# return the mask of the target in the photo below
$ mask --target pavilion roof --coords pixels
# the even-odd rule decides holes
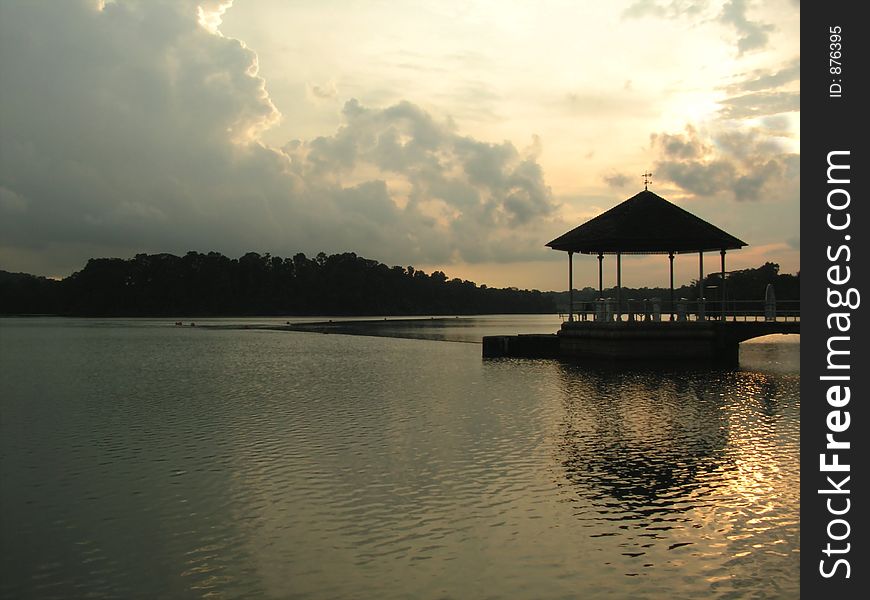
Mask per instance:
[[[648,254],[673,252],[677,253],[737,249],[748,244],[648,190],[644,190],[607,211],[551,241],[545,245],[556,250],[589,254],[637,253]]]

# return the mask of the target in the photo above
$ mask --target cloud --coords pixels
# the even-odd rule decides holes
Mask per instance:
[[[766,91],[778,88],[800,80],[800,58],[795,58],[782,67],[775,71],[759,70],[752,71],[745,79],[728,87],[728,91],[732,93]]]
[[[207,214],[222,201],[212,196],[213,186],[227,163],[243,162],[262,149],[249,145],[280,116],[265,92],[263,80],[256,75],[255,55],[236,41],[216,36],[198,24],[194,4],[168,3],[107,4],[101,11],[95,3],[66,2],[58,4],[6,3],[0,33],[0,69],[4,83],[0,98],[0,185],[29,200],[26,213],[2,222],[3,242],[30,244],[86,239],[111,244],[147,235],[157,242],[165,238],[174,221],[191,227],[200,212]]]
[[[794,59],[775,71],[756,70],[743,77],[745,78],[724,88],[731,96],[720,101],[720,116],[725,119],[740,119],[764,117],[789,112],[798,112],[800,108],[800,92],[797,85],[800,78],[800,59]]]
[[[685,134],[652,134],[651,139],[652,145],[660,151],[666,158],[679,160],[688,159],[697,159],[711,152],[710,147],[704,144],[693,127],[688,124]]]
[[[799,156],[782,150],[761,128],[723,130],[703,138],[695,128],[688,125],[684,134],[652,134],[651,147],[659,157],[653,169],[659,179],[672,182],[685,192],[699,197],[730,196],[739,201],[758,201],[783,198],[783,194],[792,194],[799,183]]]
[[[759,127],[767,136],[785,138],[794,137],[794,133],[791,130],[791,124],[789,119],[784,115],[765,116],[760,122]]]
[[[494,144],[461,135],[450,120],[440,121],[411,102],[402,102],[386,108],[369,108],[352,99],[343,108],[345,123],[335,134],[285,147],[296,175],[310,186],[324,190],[342,186],[344,182],[357,181],[375,176],[382,177],[395,192],[390,195],[394,215],[409,232],[432,231],[453,244],[450,254],[458,253],[467,260],[471,256],[495,259],[499,253],[511,254],[516,250],[487,246],[485,242],[499,240],[506,231],[516,230],[552,217],[556,207],[537,160],[540,142],[535,139],[528,150],[522,152],[509,142]],[[474,238],[465,235],[471,230],[478,231]]]
[[[541,242],[552,229],[557,207],[538,162],[539,144],[522,151],[509,142],[492,143],[461,134],[450,120],[440,120],[409,101],[375,108],[350,100],[344,106],[341,125],[334,134],[272,148],[259,141],[262,133],[281,119],[258,72],[256,55],[241,42],[219,34],[220,18],[230,2],[163,1],[105,4],[72,0],[61,3],[6,2],[0,26],[0,265],[23,260],[46,273],[75,261],[79,267],[92,254],[128,255],[141,251],[217,250],[236,255],[252,249],[280,253],[353,250],[367,256],[393,262],[500,261],[547,256]]]
[[[738,260],[747,266],[771,260],[788,266],[788,270],[799,270],[799,249],[789,244],[800,237],[800,156],[786,149],[787,143],[771,129],[783,125],[784,117],[763,118],[761,126],[742,126],[739,121],[688,126],[681,132],[669,132],[652,135],[650,147],[656,158],[652,170],[655,175],[655,191],[749,243],[750,248],[741,252]]]
[[[768,117],[784,113],[800,111],[800,59],[795,58],[775,71],[759,69],[743,75],[743,79],[724,88],[731,96],[719,101],[720,106],[719,116],[724,119],[756,119],[760,117]]]
[[[709,3],[707,0],[672,0],[665,2],[661,2],[654,0],[637,0],[628,7],[623,13],[623,17],[628,18],[658,17],[663,18],[674,18],[686,16],[694,16],[702,13],[707,7]]]
[[[748,5],[747,0],[729,0],[724,3],[720,12],[714,16],[710,12],[710,3],[706,0],[635,0],[622,14],[623,18],[629,19],[636,18],[693,19],[699,22],[714,20],[725,26],[732,27],[737,33],[738,57],[749,51],[761,49],[767,45],[769,33],[775,30],[774,25],[750,20],[747,16]]]
[[[331,81],[322,85],[311,83],[307,84],[306,88],[309,98],[310,98],[316,101],[321,100],[329,100],[337,98],[338,93],[335,82]]]
[[[610,188],[623,188],[629,185],[634,179],[623,173],[610,173],[602,176],[603,179]]]
[[[754,118],[788,112],[798,112],[800,108],[800,92],[760,92],[724,99],[718,103],[723,106],[719,114],[726,119],[737,119]]]
[[[776,29],[773,25],[758,22],[750,21],[746,16],[748,6],[746,0],[729,0],[723,7],[719,20],[724,24],[733,26],[738,34],[738,57],[749,51],[760,49],[766,46],[768,41],[768,33]]]

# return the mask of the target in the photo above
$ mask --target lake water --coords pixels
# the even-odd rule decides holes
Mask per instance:
[[[799,344],[785,336],[742,345],[740,369],[602,368],[549,360],[481,359],[481,334],[554,331],[558,318],[537,316],[466,319],[414,328],[421,340],[225,328],[230,323],[253,325],[267,320],[197,322],[197,327],[175,327],[165,320],[1,319],[0,326],[0,592],[3,598],[706,598],[796,598],[799,593]]]

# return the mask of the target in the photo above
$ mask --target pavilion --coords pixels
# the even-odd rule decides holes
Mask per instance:
[[[528,334],[489,336],[483,337],[483,357],[521,357],[619,361],[629,360],[678,362],[709,361],[732,365],[738,364],[739,343],[762,335],[800,333],[799,312],[777,320],[775,306],[769,316],[765,305],[764,321],[749,320],[746,313],[739,319],[737,310],[729,317],[725,310],[725,259],[727,251],[744,247],[746,243],[648,190],[648,178],[644,190],[607,211],[546,244],[550,248],[569,253],[569,317],[556,334]],[[670,320],[662,322],[660,313],[645,311],[639,320],[629,306],[627,321],[622,319],[621,284],[621,258],[623,254],[666,254],[669,260],[670,274]],[[596,255],[598,259],[598,284],[599,294],[594,319],[575,320],[573,304],[573,253]],[[699,257],[699,297],[695,319],[678,309],[678,318],[674,320],[674,256],[688,253],[697,253]],[[704,252],[720,253],[722,309],[718,319],[706,320],[704,309]],[[608,253],[616,256],[617,285],[616,312],[610,311],[611,301],[603,298],[603,259]]]
[[[699,253],[699,298],[703,298],[704,252],[718,251],[721,259],[722,286],[725,282],[725,258],[727,250],[743,248],[746,243],[648,190],[646,185],[644,190],[607,211],[551,241],[546,245],[553,249],[567,252],[569,260],[569,321],[573,321],[573,253],[597,255],[599,296],[603,291],[603,261],[606,254],[616,255],[617,289],[616,307],[617,321],[621,319],[621,258],[623,254],[667,254],[669,259],[671,320],[673,317],[674,295],[673,267],[675,254]],[[725,289],[720,292],[724,308]]]

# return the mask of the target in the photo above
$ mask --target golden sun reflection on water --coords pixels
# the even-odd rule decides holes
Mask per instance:
[[[783,375],[793,360],[762,344],[748,349],[745,369],[731,371],[591,370],[568,366],[563,374],[566,418],[564,443],[566,477],[576,484],[577,491],[597,504],[598,512],[588,519],[596,526],[613,520],[627,527],[622,534],[650,566],[667,569],[689,568],[718,589],[741,578],[734,574],[744,570],[760,574],[759,557],[786,557],[799,553],[799,452],[798,443],[799,401],[797,372]],[[788,577],[799,578],[796,559],[788,574],[774,573],[778,585],[788,586]],[[663,540],[657,549],[655,539]],[[679,558],[672,553],[679,547]]]

